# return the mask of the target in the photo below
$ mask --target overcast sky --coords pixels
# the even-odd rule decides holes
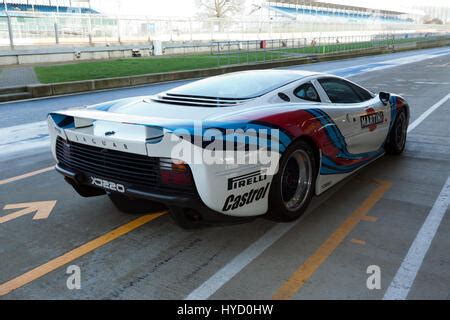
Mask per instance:
[[[193,16],[196,12],[195,0],[92,0],[93,6],[99,9],[104,13],[111,14],[138,15],[161,16]],[[407,8],[416,5],[443,6],[450,7],[450,0],[375,0],[330,0],[327,2],[365,6],[367,5],[374,8],[395,9]],[[249,2],[259,1],[257,0],[245,0]]]
[[[92,5],[103,13],[110,14],[137,15],[160,16],[194,16],[196,11],[195,6],[195,0],[92,0]]]

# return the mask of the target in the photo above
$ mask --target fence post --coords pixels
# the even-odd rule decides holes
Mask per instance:
[[[220,65],[220,57],[221,59],[220,54],[221,54],[220,51],[220,44],[221,43],[217,42],[217,62],[219,67]]]
[[[250,51],[251,49],[250,40],[247,40],[247,64],[251,63],[250,62]]]
[[[57,16],[55,15],[54,25],[55,41],[56,44],[59,44],[59,33],[58,29]]]
[[[59,39],[58,30],[58,26],[56,22],[54,24],[55,41],[56,44],[59,44]]]
[[[118,43],[121,44],[121,22],[120,17],[117,16],[116,18],[117,20],[117,27]]]
[[[150,23],[151,23],[149,18],[148,16],[144,17],[146,18],[146,27],[147,35],[147,39],[150,44],[152,36],[152,34],[151,36]]]
[[[7,21],[8,29],[10,44],[11,49],[14,49],[14,42],[13,31],[12,27],[11,18],[8,12],[6,12]]]
[[[92,26],[91,15],[88,15],[88,34],[89,44],[91,45],[93,44],[92,33]]]
[[[231,63],[231,44],[229,40],[228,42],[228,65],[232,64]]]

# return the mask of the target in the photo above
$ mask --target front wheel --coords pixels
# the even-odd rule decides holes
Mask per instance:
[[[269,216],[273,217],[277,220],[287,222],[295,220],[301,217],[306,210],[312,198],[316,180],[316,169],[314,152],[311,146],[304,141],[299,140],[295,142],[287,149],[280,161],[278,173],[274,177],[269,198],[270,203],[269,205],[270,209]]]
[[[398,114],[393,127],[390,132],[385,146],[386,151],[388,154],[397,155],[401,154],[404,151],[406,143],[408,126],[406,113],[403,111]]]

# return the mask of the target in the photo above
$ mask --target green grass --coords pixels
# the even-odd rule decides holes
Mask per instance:
[[[106,61],[84,62],[69,64],[35,67],[36,73],[41,83],[52,83],[104,78],[128,76],[164,72],[187,70],[206,68],[217,67],[217,57],[210,55],[190,55],[192,56],[174,57],[148,58],[112,60]]]
[[[221,66],[238,64],[255,63],[285,59],[297,58],[309,54],[323,54],[350,51],[352,50],[373,48],[393,44],[393,40],[380,40],[371,42],[340,43],[323,45],[318,44],[314,47],[309,46],[301,48],[283,48],[249,51],[240,51],[224,52],[219,56],[207,54],[195,55],[140,58],[76,63],[68,64],[35,67],[36,73],[41,83],[51,83],[66,82],[138,75],[165,72],[211,68]],[[428,40],[433,40],[426,38],[420,39],[401,39],[395,40],[395,44],[415,41]]]
[[[97,79],[138,75],[174,71],[191,70],[205,68],[211,68],[226,65],[246,63],[254,63],[299,57],[292,54],[330,53],[329,52],[337,51],[337,45],[329,45],[325,46],[317,46],[314,48],[309,47],[297,49],[283,49],[249,52],[244,51],[238,52],[233,52],[229,55],[222,55],[218,56],[205,54],[203,55],[194,55],[141,58],[86,62],[34,67],[40,83],[53,83]],[[356,44],[346,45],[347,50],[356,48]],[[336,46],[336,50],[332,49]]]

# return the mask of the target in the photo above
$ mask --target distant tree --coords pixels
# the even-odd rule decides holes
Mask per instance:
[[[253,14],[258,11],[263,9],[263,3],[267,1],[265,0],[252,0],[249,5],[250,11],[248,13],[249,16]]]
[[[235,14],[242,10],[245,0],[196,0],[197,5],[200,9],[200,13],[209,17],[222,18]]]
[[[443,23],[443,21],[441,19],[437,18],[433,18],[433,19],[425,21],[424,23],[427,24],[435,24],[442,25]]]
[[[423,23],[426,24],[435,24],[442,25],[443,23],[443,21],[441,19],[437,18],[432,18],[432,17],[428,15],[423,18]]]

